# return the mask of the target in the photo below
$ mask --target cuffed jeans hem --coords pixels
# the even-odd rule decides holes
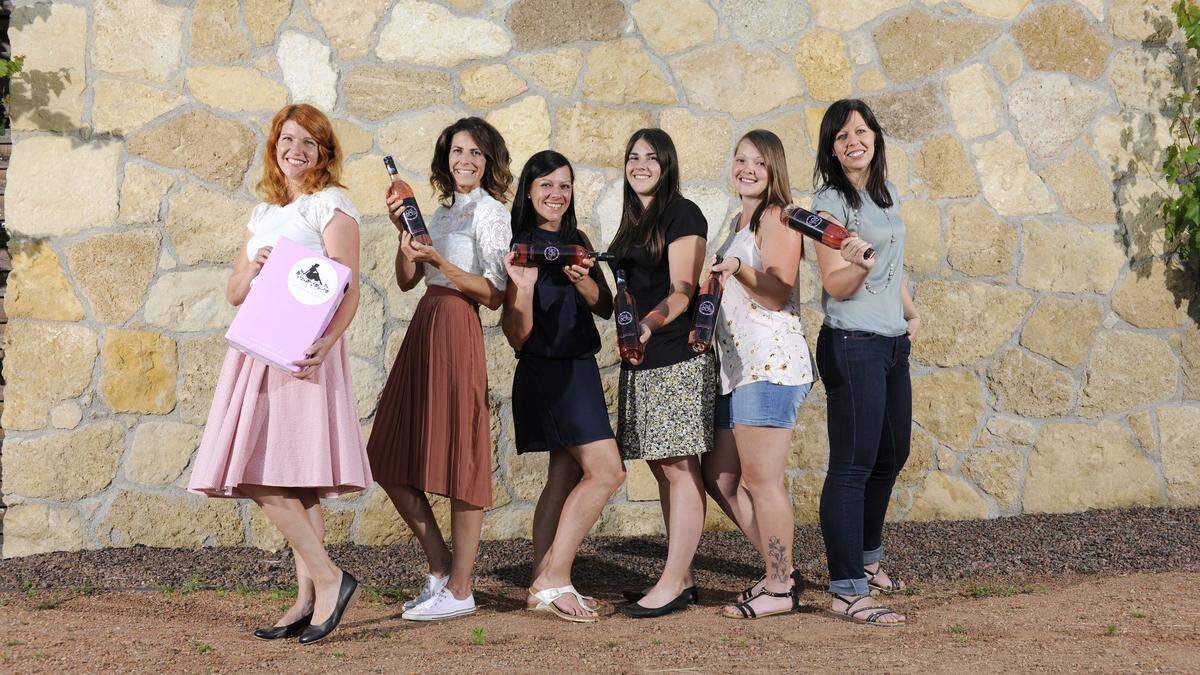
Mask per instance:
[[[880,562],[883,556],[883,548],[881,545],[879,548],[868,551],[864,551],[863,556],[863,562],[864,566],[874,564]]]
[[[864,596],[869,594],[869,584],[866,576],[858,579],[851,579],[831,581],[829,587],[829,592],[832,593],[845,596]]]

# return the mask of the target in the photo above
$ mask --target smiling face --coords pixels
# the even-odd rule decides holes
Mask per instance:
[[[455,184],[455,191],[464,194],[468,193],[480,186],[486,166],[486,157],[469,132],[465,131],[459,131],[452,137],[448,160],[450,172]]]
[[[296,182],[304,172],[315,166],[318,162],[319,157],[318,142],[305,128],[295,121],[289,119],[282,125],[279,138],[276,144],[275,157],[280,170],[289,182]]]
[[[835,135],[833,146],[833,153],[842,166],[843,170],[848,176],[852,174],[860,174],[866,172],[874,156],[876,136],[858,111],[852,111],[843,126]]]
[[[529,195],[534,211],[537,215],[538,224],[559,223],[569,207],[572,197],[572,173],[570,167],[562,166],[554,171],[533,181],[529,189]]]
[[[770,177],[765,158],[755,145],[748,140],[742,140],[736,149],[731,168],[731,176],[737,192],[741,197],[760,197],[766,192]]]
[[[634,144],[626,160],[625,171],[626,180],[638,196],[645,200],[652,198],[661,178],[661,167],[655,150],[645,138],[640,138]]]

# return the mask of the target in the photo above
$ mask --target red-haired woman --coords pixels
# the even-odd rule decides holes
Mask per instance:
[[[347,293],[323,335],[309,348],[307,358],[294,363],[302,369],[293,375],[272,368],[232,348],[228,350],[187,489],[213,497],[251,498],[287,539],[295,556],[298,588],[297,601],[272,628],[255,630],[255,637],[270,639],[300,636],[302,645],[319,640],[336,628],[357,587],[356,579],[333,564],[324,547],[320,499],[365,489],[373,481],[359,428],[345,342],[340,339],[351,323],[359,303],[359,215],[341,188],[340,178],[342,154],[328,117],[308,104],[286,106],[274,116],[263,156],[263,177],[257,187],[264,200],[253,211],[247,226],[246,240],[227,285],[226,296],[231,305],[240,306],[280,235],[349,266],[353,275]]]
[[[478,305],[497,310],[503,302],[507,279],[504,262],[511,238],[510,214],[503,204],[512,179],[508,149],[500,133],[483,119],[468,116],[445,128],[437,140],[431,167],[431,183],[442,203],[427,223],[433,246],[412,239],[404,228],[400,214],[404,207],[400,198],[388,198],[389,214],[400,235],[395,266],[398,286],[409,291],[424,277],[427,289],[414,314],[382,394],[368,446],[373,473],[421,545],[429,563],[426,585],[417,596],[405,604],[404,619],[423,621],[446,619],[475,612],[471,580],[482,527],[483,510],[492,504],[490,418],[487,397],[487,370]],[[438,526],[426,492],[451,498],[451,526],[454,544],[453,556]]]

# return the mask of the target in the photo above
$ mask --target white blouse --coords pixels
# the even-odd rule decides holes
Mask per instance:
[[[426,224],[435,248],[447,261],[468,273],[479,275],[490,281],[497,290],[505,291],[507,278],[503,260],[509,249],[512,235],[510,213],[501,203],[480,187],[467,194],[455,194],[452,207],[439,206]],[[426,263],[424,267],[425,283],[459,289],[433,266]]]
[[[776,311],[768,309],[755,300],[736,278],[730,277],[726,283],[717,320],[716,341],[720,359],[721,394],[728,394],[741,385],[761,381],[790,386],[796,386],[812,382],[813,376],[808,346],[802,329],[800,313],[794,299],[789,297],[781,310]],[[755,236],[748,226],[736,232],[737,220],[736,216],[733,225],[735,231],[718,251],[722,256],[736,256],[746,265],[763,274],[764,268],[759,247]]]
[[[247,259],[252,261],[257,250],[264,246],[274,246],[281,235],[315,252],[326,254],[322,235],[324,230],[333,217],[335,211],[340,210],[358,222],[361,216],[342,188],[330,187],[315,193],[301,196],[284,206],[266,203],[259,203],[252,212],[247,228],[252,234],[246,248]]]

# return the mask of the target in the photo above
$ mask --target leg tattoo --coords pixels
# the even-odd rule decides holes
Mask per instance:
[[[786,549],[784,544],[778,537],[772,536],[768,542],[768,556],[770,560],[771,574],[776,581],[783,583],[789,579],[790,573],[785,562]]]

